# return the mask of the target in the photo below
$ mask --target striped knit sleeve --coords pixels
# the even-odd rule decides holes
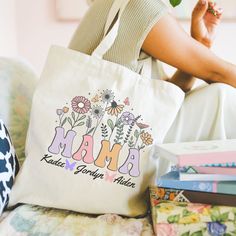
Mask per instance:
[[[132,24],[136,26],[134,30],[137,32],[132,35],[137,35],[135,36],[137,37],[132,39],[137,41],[135,42],[136,46],[136,49],[135,58],[138,58],[141,50],[141,48],[148,34],[154,26],[161,18],[164,15],[168,12],[168,8],[162,0],[135,0],[131,1],[134,7],[130,9],[136,9],[129,13],[133,16],[131,17],[130,18],[130,24]],[[130,37],[132,37],[131,34]]]
[[[105,58],[109,60],[112,58],[114,62],[124,65],[129,65],[129,68],[136,71],[138,67],[137,63],[143,42],[152,28],[158,21],[162,16],[168,12],[168,7],[160,0],[130,0],[130,1],[122,16],[121,21],[119,32],[118,36],[113,46],[107,53]]]

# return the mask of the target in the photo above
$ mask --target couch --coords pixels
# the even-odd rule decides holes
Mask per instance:
[[[0,218],[0,236],[46,236],[50,235],[57,236],[72,236],[76,235],[81,236],[128,236],[151,236],[153,233],[150,217],[149,215],[139,218],[127,218],[114,214],[98,215],[87,215],[65,210],[46,208],[38,206],[22,204],[6,210]],[[4,121],[9,130],[20,164],[23,164],[25,157],[24,149],[29,119],[31,102],[34,89],[37,83],[38,77],[29,63],[23,60],[18,59],[0,58],[0,116]],[[93,199],[96,203],[96,198]]]

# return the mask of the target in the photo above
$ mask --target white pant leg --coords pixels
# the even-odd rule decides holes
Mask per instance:
[[[236,89],[226,84],[217,83],[198,88],[187,94],[181,109],[178,114],[164,141],[165,143],[198,141],[220,139],[236,139]],[[158,175],[159,176],[169,171],[170,167],[170,162],[160,157],[158,165],[159,168]]]
[[[236,89],[230,86],[225,84],[217,83],[198,88],[187,94],[185,100],[181,109],[178,114],[176,119],[165,138],[165,143],[174,142],[185,142],[205,140],[224,139],[231,139],[236,138]]]

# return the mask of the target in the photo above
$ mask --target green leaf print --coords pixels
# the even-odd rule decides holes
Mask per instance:
[[[113,121],[110,119],[109,118],[107,122],[108,126],[112,129],[110,130],[113,130],[115,126],[114,125]]]
[[[178,202],[178,206],[183,207],[187,207],[188,203],[186,202]]]
[[[212,207],[212,209],[210,211],[211,217],[211,219],[214,223],[214,221],[220,221],[220,212],[218,207],[216,206]]]
[[[188,230],[188,232],[181,234],[181,236],[190,236],[190,232]]]
[[[136,138],[136,140],[139,136],[139,134],[138,130],[135,130],[134,135]]]
[[[94,126],[93,128],[88,131],[87,135],[91,134],[95,128]]]
[[[192,214],[192,212],[191,212],[186,209],[184,209],[183,212],[183,217],[184,217],[188,216]]]
[[[72,128],[73,124],[72,126],[72,121],[70,117],[68,117],[68,121]]]
[[[76,125],[77,126],[82,126],[86,123],[85,122],[81,122]]]
[[[202,231],[198,231],[193,233],[189,236],[203,236],[203,235]]]
[[[84,115],[77,120],[78,121],[80,121],[86,118],[86,115]]]
[[[61,126],[63,127],[67,120],[67,118],[65,118],[62,123]]]
[[[179,213],[178,215],[173,215],[168,217],[167,219],[168,223],[178,223],[180,218],[180,217]]]
[[[71,114],[73,120],[75,121],[75,113],[73,111]]]
[[[224,222],[228,221],[229,216],[229,212],[227,212],[220,215],[220,221]]]

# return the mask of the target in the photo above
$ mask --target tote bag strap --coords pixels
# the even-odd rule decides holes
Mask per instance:
[[[121,16],[130,0],[115,0],[109,12],[106,24],[105,25],[104,33],[104,37],[103,39],[98,46],[94,51],[92,54],[92,56],[102,59],[106,52],[111,48],[115,41],[116,37],[117,37],[120,24]],[[144,61],[141,72],[140,74],[145,77],[150,78],[152,77],[152,60],[153,59],[149,58]],[[117,20],[113,26],[109,32],[109,30],[117,15],[118,14]]]
[[[130,0],[115,0],[112,6],[108,16],[107,22],[105,26],[104,35],[105,37],[103,38],[101,42],[91,55],[93,56],[102,59],[105,54],[112,46],[113,45],[118,34],[119,27],[122,14]],[[115,23],[109,32],[108,31],[114,20],[117,15],[118,13],[118,17]]]
[[[115,0],[109,12],[105,26],[104,34],[104,38],[106,36],[116,17],[121,8],[125,9],[124,5],[122,4],[125,4],[125,6],[128,4],[129,0],[128,1],[126,0]]]

